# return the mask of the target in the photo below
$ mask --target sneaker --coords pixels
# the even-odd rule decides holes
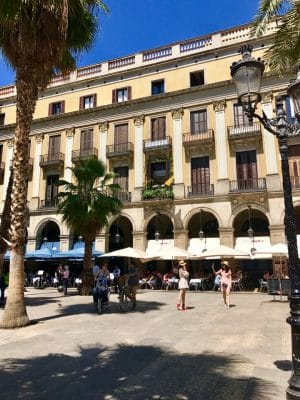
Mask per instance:
[[[177,303],[176,308],[179,309],[180,305],[179,303],[178,305]]]

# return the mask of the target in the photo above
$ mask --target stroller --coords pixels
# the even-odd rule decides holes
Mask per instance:
[[[98,279],[97,279],[95,287],[93,289],[93,298],[95,307],[98,313],[98,314],[102,314],[104,310],[108,310],[109,298],[110,291],[107,278],[103,277],[102,277]]]

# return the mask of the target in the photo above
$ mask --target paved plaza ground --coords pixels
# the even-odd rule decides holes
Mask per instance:
[[[121,313],[115,293],[111,295],[110,311],[102,315],[96,315],[90,298],[78,296],[73,288],[65,298],[52,287],[41,290],[29,288],[26,294],[27,311],[34,323],[28,327],[16,330],[0,330],[0,399],[45,400],[148,400],[152,399],[171,400],[284,400],[288,377],[291,373],[290,327],[285,321],[289,311],[288,302],[274,301],[271,295],[256,293],[233,293],[231,309],[223,308],[220,292],[191,292],[187,294],[188,311],[177,311],[175,307],[178,293],[174,291],[139,291],[137,310]],[[0,309],[0,317],[4,309]]]

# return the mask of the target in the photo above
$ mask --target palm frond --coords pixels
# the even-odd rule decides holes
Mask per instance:
[[[251,30],[250,34],[257,37],[262,35],[265,31],[269,22],[271,21],[273,17],[282,15],[286,13],[291,7],[292,0],[261,0],[258,11],[257,15],[255,17],[253,26]]]

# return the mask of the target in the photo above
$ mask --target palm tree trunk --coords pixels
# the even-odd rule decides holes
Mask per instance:
[[[81,294],[87,296],[87,295],[91,295],[91,291],[93,286],[92,262],[92,251],[93,241],[89,239],[85,238],[85,249],[83,263],[83,271],[82,286],[82,290]]]
[[[23,63],[20,61],[20,66],[17,71],[16,83],[17,91],[17,106],[16,127],[14,143],[13,169],[14,173],[12,193],[11,218],[11,250],[8,293],[6,305],[3,315],[1,326],[3,328],[15,328],[28,325],[30,321],[27,315],[24,296],[24,254],[26,225],[27,203],[28,171],[29,161],[28,144],[29,136],[33,114],[38,93],[34,80],[34,70],[29,70],[25,59]]]
[[[6,195],[5,201],[2,213],[2,216],[0,228],[0,278],[2,275],[3,271],[4,257],[5,253],[8,248],[8,246],[7,242],[2,239],[2,237],[6,239],[6,240],[10,240],[10,236],[9,231],[11,223],[11,199],[13,179],[13,172],[12,168],[11,168],[9,180]]]

